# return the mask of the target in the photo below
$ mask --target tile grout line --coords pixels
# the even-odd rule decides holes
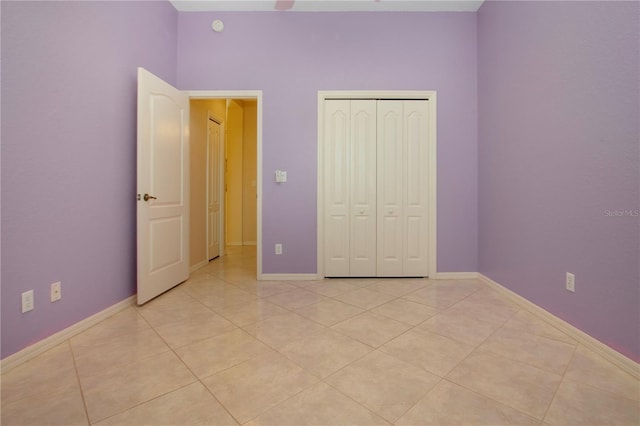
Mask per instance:
[[[74,366],[74,370],[76,374],[76,379],[83,403],[87,424],[91,425],[91,422],[88,411],[88,408],[85,396],[85,392],[83,388],[82,383],[80,379],[80,376],[77,365],[75,353],[74,353],[72,344],[71,343],[71,339],[67,339],[67,343],[71,356]]]
[[[578,348],[578,344],[576,344],[573,351],[572,355],[569,361],[565,367],[557,386],[555,390],[552,398],[545,410],[544,414],[541,420],[541,423],[545,421],[549,411],[557,397],[560,388],[565,379],[568,370],[570,365],[573,361],[575,357]]]

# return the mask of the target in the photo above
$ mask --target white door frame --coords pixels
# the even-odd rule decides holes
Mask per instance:
[[[318,91],[317,109],[318,113],[317,166],[317,275],[319,279],[324,278],[324,228],[323,217],[324,199],[324,162],[323,158],[324,128],[324,100],[330,99],[429,99],[429,109],[428,146],[429,158],[428,167],[429,185],[428,189],[429,193],[428,223],[429,243],[428,255],[429,277],[433,278],[437,277],[437,208],[436,204],[437,198],[437,156],[436,123],[437,95],[436,91]]]
[[[209,125],[209,121],[213,121],[220,126],[220,140],[218,172],[219,192],[218,196],[220,205],[218,234],[219,238],[218,256],[221,257],[225,255],[225,250],[224,237],[225,239],[224,224],[225,216],[224,211],[225,203],[223,198],[225,181],[224,176],[224,161],[225,151],[224,147],[225,139],[224,135],[225,129],[225,124],[223,119],[208,111],[207,124],[207,129]],[[209,161],[210,139],[210,135],[207,130],[207,144],[206,150],[207,154],[206,171],[206,204],[205,209],[207,218],[205,228],[206,236],[206,249],[207,263],[211,258],[209,251],[210,244],[209,243],[209,213],[208,209],[209,203],[209,186],[211,183],[211,165]]]
[[[227,91],[207,90],[185,90],[184,93],[191,99],[247,99],[256,100],[257,110],[257,201],[257,276],[257,280],[263,280],[262,265],[262,133],[262,90],[231,90]]]

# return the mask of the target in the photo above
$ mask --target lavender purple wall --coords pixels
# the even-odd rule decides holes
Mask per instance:
[[[488,1],[478,12],[479,102],[479,271],[512,290],[635,360],[640,361],[640,240],[639,69],[640,35],[639,28],[640,2],[500,2]],[[576,273],[576,293],[564,290],[566,271]]]
[[[173,84],[176,80],[177,11],[167,2],[21,2],[1,1],[2,67],[2,171],[2,317],[2,358],[106,308],[135,293],[135,224],[136,68],[141,65]],[[20,293],[34,288],[35,310],[21,315]],[[62,301],[49,303],[49,284],[60,280],[62,284]]]
[[[315,273],[317,265],[316,249],[317,151],[317,92],[321,90],[436,90],[438,94],[438,271],[477,271],[477,110],[476,13],[180,13],[178,36],[178,86],[186,90],[231,90],[254,89],[263,91],[263,273]],[[288,170],[288,183],[277,186],[272,176],[276,169]],[[221,18],[226,26],[222,34],[211,31],[211,21]],[[276,241],[284,244],[284,255],[275,256],[273,248]]]

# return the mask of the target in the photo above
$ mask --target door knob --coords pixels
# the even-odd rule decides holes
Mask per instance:
[[[146,193],[145,193],[143,197],[144,201],[149,201],[151,199],[157,199],[157,198]]]

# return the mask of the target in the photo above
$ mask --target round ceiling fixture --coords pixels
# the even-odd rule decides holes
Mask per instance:
[[[216,32],[222,32],[224,28],[224,25],[222,21],[220,20],[214,20],[211,25],[212,29]]]

